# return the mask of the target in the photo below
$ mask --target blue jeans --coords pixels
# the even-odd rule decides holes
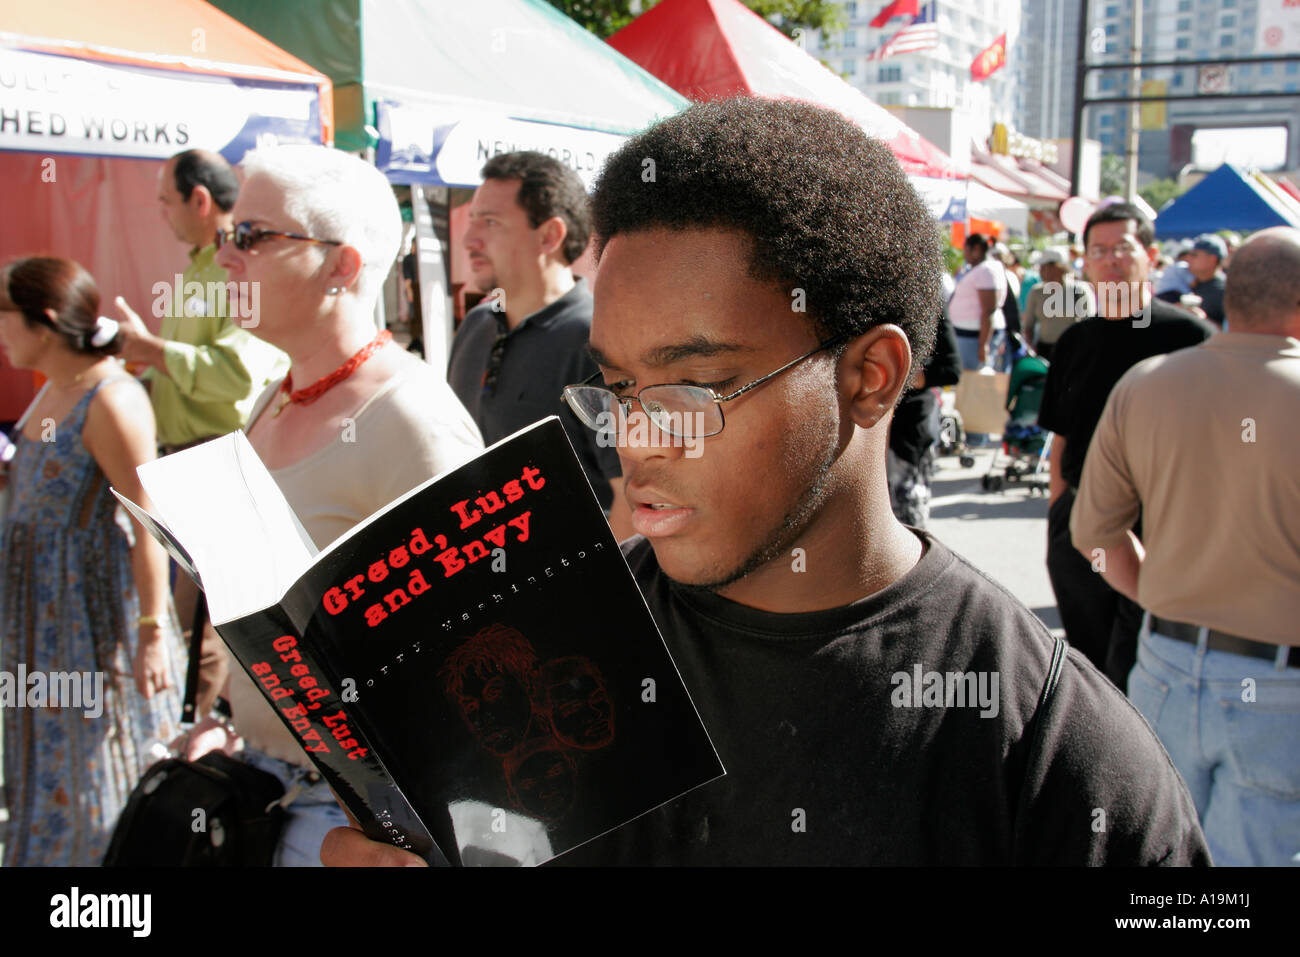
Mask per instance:
[[[978,337],[960,335],[956,337],[962,369],[978,370],[981,366],[978,360]],[[987,349],[987,357],[990,364],[998,371],[1006,371],[1005,357],[999,357],[999,351],[1005,342],[1005,329],[996,329],[992,331]]]
[[[297,786],[299,790],[286,808],[287,813],[274,858],[274,867],[321,866],[320,848],[326,833],[333,828],[349,825],[347,819],[324,779],[312,781],[312,777],[319,778],[319,774],[312,769],[288,763],[253,749],[246,749],[239,754],[245,762],[276,776],[284,786],[287,796]]]
[[[1216,866],[1300,864],[1300,667],[1281,668],[1270,661],[1206,649],[1204,631],[1197,646],[1149,632],[1149,614],[1139,636],[1138,659],[1129,677],[1129,698],[1153,727],[1191,793]]]

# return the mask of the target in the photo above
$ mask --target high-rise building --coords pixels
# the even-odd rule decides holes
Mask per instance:
[[[1071,137],[1075,94],[1079,17],[1083,0],[1022,0],[1022,28],[1018,61],[1018,96],[1021,106],[1014,120],[1014,126],[1022,133],[1038,139],[1067,139]]]
[[[809,35],[805,48],[880,105],[953,109],[969,114],[971,128],[987,135],[994,122],[1012,122],[1020,109],[1017,84],[1021,13],[1021,0],[921,0],[935,3],[938,43],[932,48],[872,60],[869,56],[910,22],[911,17],[895,17],[879,29],[868,26],[889,0],[840,0],[849,25],[842,33]],[[1007,36],[1007,65],[983,81],[972,81],[970,66],[976,56],[1004,32]]]
[[[1140,138],[1139,170],[1151,177],[1174,176],[1193,159],[1193,138],[1197,130],[1284,126],[1289,129],[1283,166],[1293,169],[1300,167],[1300,142],[1295,123],[1300,107],[1300,62],[1233,65],[1208,77],[1195,67],[1152,68],[1142,71],[1143,80],[1162,84],[1167,94],[1178,95],[1217,92],[1247,93],[1269,90],[1296,93],[1298,98],[1191,99],[1170,101],[1166,104],[1163,128],[1144,130]],[[1257,55],[1259,0],[1143,0],[1143,59],[1156,61],[1213,58],[1236,58]],[[1134,0],[1090,0],[1090,32],[1106,52],[1088,54],[1093,62],[1124,62],[1130,57]],[[1086,134],[1100,141],[1104,153],[1126,154],[1129,104],[1089,106],[1086,116]],[[1130,71],[1094,71],[1087,86],[1092,96],[1126,95],[1130,88]]]

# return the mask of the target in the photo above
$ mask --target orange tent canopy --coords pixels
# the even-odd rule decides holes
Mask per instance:
[[[967,222],[961,222],[953,223],[950,228],[950,237],[952,245],[957,248],[964,246],[967,235],[978,233],[987,237],[1000,238],[1005,228],[1002,222],[994,220],[987,220],[973,217]]]

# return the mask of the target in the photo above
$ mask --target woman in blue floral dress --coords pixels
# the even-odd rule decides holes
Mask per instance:
[[[17,451],[4,474],[10,496],[0,544],[0,670],[11,676],[8,693],[0,686],[4,735],[3,779],[9,823],[4,850],[4,865],[98,865],[117,818],[139,776],[152,759],[150,744],[169,741],[178,731],[181,652],[170,607],[165,551],[117,509],[109,484],[138,502],[144,499],[134,468],[154,457],[154,418],[146,392],[110,355],[118,350],[115,322],[98,316],[99,295],[91,276],[72,261],[39,257],[13,262],[0,277],[0,345],[14,366],[39,370],[49,380],[16,440]]]

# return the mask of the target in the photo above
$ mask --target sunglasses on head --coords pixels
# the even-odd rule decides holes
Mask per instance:
[[[320,239],[296,233],[264,229],[255,226],[250,222],[241,222],[229,230],[217,230],[215,236],[215,244],[218,250],[227,242],[232,242],[239,251],[247,251],[263,240],[272,237],[277,237],[328,245],[343,245],[341,241]]]

